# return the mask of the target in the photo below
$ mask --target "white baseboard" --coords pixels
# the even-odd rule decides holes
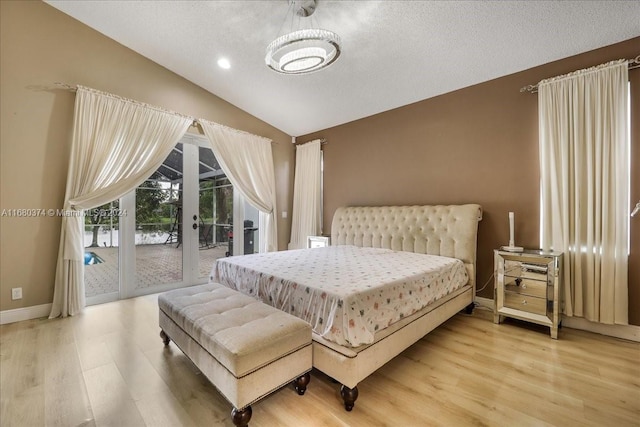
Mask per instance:
[[[562,327],[564,327],[592,332],[604,335],[636,342],[640,342],[640,326],[632,325],[608,325],[589,321],[583,318],[575,317],[569,317],[562,315]],[[478,306],[484,307],[493,310],[494,306],[494,302],[493,299],[475,296],[475,301]]]
[[[475,302],[477,305],[482,307],[487,308],[493,311],[494,307],[494,303],[493,299],[491,299],[483,297],[476,296],[475,298]]]
[[[636,342],[640,342],[640,326],[632,325],[608,325],[589,321],[583,318],[575,317],[569,317],[562,315],[562,326],[575,329],[583,330],[613,337],[619,338]]]
[[[52,304],[50,303],[27,307],[15,309],[0,311],[0,325],[12,323],[25,320],[40,318],[49,316],[51,310]]]

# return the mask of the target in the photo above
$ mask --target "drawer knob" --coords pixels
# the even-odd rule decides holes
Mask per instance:
[[[523,283],[521,286],[522,289],[526,289],[527,288],[526,284]]]
[[[523,305],[527,305],[527,301],[525,300],[523,300],[522,303]]]

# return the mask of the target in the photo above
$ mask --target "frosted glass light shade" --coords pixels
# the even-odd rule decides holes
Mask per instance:
[[[326,67],[334,62],[340,56],[340,39],[338,35],[330,31],[321,29],[302,29],[279,37],[269,44],[266,50],[265,62],[267,66],[277,72],[288,74],[301,74],[313,72]]]

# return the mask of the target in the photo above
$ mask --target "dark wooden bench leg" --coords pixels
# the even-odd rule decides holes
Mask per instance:
[[[170,339],[168,335],[162,330],[160,332],[160,336],[165,346],[169,345],[170,341]]]
[[[342,384],[340,394],[344,401],[344,404],[346,411],[350,411],[353,409],[355,402],[358,397],[358,391],[357,386],[351,389],[343,385]]]
[[[235,407],[231,412],[233,424],[238,427],[247,427],[250,420],[252,416],[252,411],[251,406],[247,406],[247,407],[241,410],[237,410]]]
[[[295,389],[299,395],[304,395],[308,384],[309,384],[310,380],[310,375],[308,372],[303,375],[299,377],[294,380],[294,385]]]

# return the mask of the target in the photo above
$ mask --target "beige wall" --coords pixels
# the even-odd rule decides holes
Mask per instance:
[[[32,1],[0,1],[1,122],[1,170],[0,209],[33,208],[62,208],[68,162],[74,97],[73,93],[54,87],[54,82],[84,85],[196,117],[207,119],[273,139],[278,209],[291,211],[294,151],[289,136],[71,18],[44,3]],[[49,303],[53,296],[53,286],[60,228],[60,218],[15,218],[4,216],[0,223],[0,311]],[[278,214],[278,244],[284,250],[289,239],[290,223]],[[10,301],[12,287],[23,287],[23,300]]]
[[[477,280],[480,287],[491,278],[493,266],[493,249],[508,242],[508,211],[515,211],[516,244],[527,247],[539,247],[539,188],[537,102],[536,95],[518,92],[521,87],[551,77],[619,58],[632,58],[639,54],[640,37],[631,40],[426,100],[350,123],[298,138],[301,142],[322,136],[329,141],[323,148],[325,165],[324,222],[328,231],[336,207],[348,205],[425,204],[480,203],[484,209],[484,218],[479,227]],[[630,322],[640,326],[640,218],[632,221],[632,252],[630,260]],[[632,159],[634,165],[640,165],[640,85],[640,69],[631,70],[633,109]],[[632,201],[640,200],[640,166],[634,170]],[[492,298],[493,282],[489,283],[480,296]]]

